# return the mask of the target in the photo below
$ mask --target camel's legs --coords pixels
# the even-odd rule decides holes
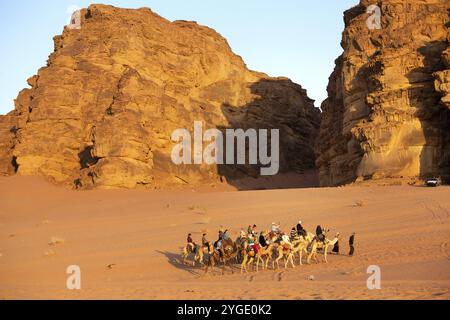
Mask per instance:
[[[205,264],[203,263],[204,255],[202,249],[200,249],[198,256],[198,260],[201,265]]]
[[[246,264],[247,262],[247,255],[244,255],[243,260],[243,262],[241,264],[241,275],[245,269],[246,274],[247,272]]]
[[[254,257],[251,257],[248,263],[247,262],[247,266],[251,268],[252,265],[254,261]]]
[[[289,263],[289,261],[294,269],[295,267],[295,266],[293,262],[293,255],[290,251],[290,253],[287,253],[285,259],[285,268],[286,270]]]
[[[291,262],[292,268],[295,268],[294,259],[293,254],[290,254],[289,257],[289,261]]]
[[[210,267],[212,269],[214,266],[214,258],[210,255],[207,262],[205,273],[206,275],[208,272]]]
[[[188,251],[185,249],[184,249],[182,254],[183,258],[183,264],[187,264],[187,259],[189,255]]]
[[[279,262],[283,257],[285,255],[282,254],[280,255],[279,255],[275,261],[277,265],[277,270],[279,267]]]
[[[310,253],[308,255],[307,260],[307,264],[310,264],[311,263],[311,259],[314,253],[313,248]]]

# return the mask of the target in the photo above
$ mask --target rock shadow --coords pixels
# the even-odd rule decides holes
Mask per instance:
[[[245,130],[256,129],[257,141],[258,164],[249,164],[249,147],[250,139],[246,137],[246,164],[237,164],[237,142],[235,138],[234,164],[227,164],[217,165],[217,172],[226,182],[240,190],[277,189],[319,187],[318,175],[315,165],[314,143],[318,135],[320,123],[320,109],[314,108],[313,101],[307,97],[306,92],[302,87],[285,78],[263,79],[249,85],[249,89],[255,97],[252,101],[242,106],[234,106],[227,103],[222,103],[221,110],[226,119],[229,126],[216,128],[221,131],[226,145],[226,130],[231,129],[235,130],[240,129]],[[260,148],[259,129],[267,129],[267,156],[273,156],[271,148],[272,137],[271,129],[279,129],[279,170],[276,175],[261,175],[261,168],[271,166],[261,164],[259,154]]]
[[[432,177],[441,177],[444,183],[448,184],[450,179],[450,111],[446,106],[441,103],[441,94],[436,91],[434,83],[435,79],[433,73],[447,69],[442,58],[443,51],[448,47],[448,41],[431,41],[417,50],[424,58],[424,67],[413,69],[407,76],[410,82],[416,86],[415,91],[421,91],[416,93],[410,91],[409,95],[417,109],[416,114],[420,120],[425,140],[425,144],[421,152],[420,159],[420,174],[421,178],[426,179]]]

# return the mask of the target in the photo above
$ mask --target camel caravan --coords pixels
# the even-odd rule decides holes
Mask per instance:
[[[240,265],[241,273],[247,272],[253,269],[257,272],[271,268],[278,269],[282,260],[285,268],[290,267],[294,268],[297,260],[299,265],[303,265],[303,257],[306,257],[306,263],[310,265],[312,258],[318,264],[317,252],[323,253],[323,261],[328,264],[327,253],[331,249],[334,254],[339,254],[339,233],[332,239],[326,238],[329,231],[324,229],[319,225],[316,229],[316,234],[310,233],[303,228],[301,220],[295,228],[294,226],[289,234],[281,231],[279,224],[272,223],[270,230],[257,233],[257,225],[249,226],[247,231],[241,230],[239,235],[235,241],[230,238],[228,230],[220,230],[218,240],[213,243],[207,239],[207,233],[203,234],[201,245],[194,242],[190,233],[187,238],[187,245],[183,248],[182,259],[184,264],[188,264],[205,266],[205,273],[217,266],[222,266],[222,273],[224,273],[227,267],[232,271],[236,264]],[[192,260],[188,262],[190,255]],[[350,247],[353,248],[353,242]]]

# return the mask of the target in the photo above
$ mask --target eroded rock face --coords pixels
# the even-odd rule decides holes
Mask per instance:
[[[421,176],[438,175],[445,177],[450,175],[450,129],[449,90],[448,1],[437,0],[417,1],[380,0],[376,1],[363,1],[357,6],[345,12],[345,28],[342,41],[343,55],[337,59],[335,72],[331,75],[328,90],[329,97],[322,105],[322,123],[316,151],[321,184],[325,186],[344,184],[360,179],[373,179],[394,177],[407,179]],[[381,30],[370,30],[366,23],[369,16],[366,12],[367,6],[376,3],[381,9]]]
[[[10,175],[15,173],[16,169],[15,165],[15,161],[12,154],[13,142],[13,138],[15,134],[16,126],[15,128],[16,121],[15,117],[7,115],[8,116],[0,116],[0,175]]]
[[[15,110],[6,117],[0,117],[1,136],[0,149],[2,162],[0,168],[2,174],[42,175],[67,186],[81,188],[134,188],[140,186],[155,188],[187,182],[192,185],[233,179],[253,174],[247,167],[228,167],[223,169],[212,166],[175,166],[169,158],[174,144],[170,141],[171,133],[178,128],[192,129],[194,121],[202,121],[205,128],[280,128],[281,150],[281,172],[300,171],[314,167],[315,158],[312,146],[319,130],[320,114],[301,87],[284,78],[271,78],[261,73],[249,71],[240,57],[233,54],[226,40],[212,29],[185,21],[168,22],[148,9],[130,10],[101,5],[93,5],[81,12],[81,29],[65,29],[63,34],[54,38],[55,50],[49,57],[48,64],[29,80],[31,88],[23,90],[17,98]]]

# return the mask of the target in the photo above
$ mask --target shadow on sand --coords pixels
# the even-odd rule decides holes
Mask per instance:
[[[160,254],[165,256],[170,264],[176,268],[187,272],[193,275],[200,277],[202,276],[219,274],[222,275],[226,272],[228,273],[230,270],[233,274],[240,270],[240,266],[233,262],[229,264],[223,269],[222,263],[209,270],[206,274],[206,265],[201,265],[197,262],[194,267],[192,264],[193,255],[189,256],[186,264],[183,263],[181,254],[164,251],[155,250]],[[209,259],[205,255],[205,263]]]
[[[204,274],[205,267],[204,266],[200,266],[197,262],[195,266],[192,265],[192,256],[188,257],[188,263],[184,264],[182,260],[182,255],[179,253],[173,253],[165,251],[161,251],[157,250],[155,251],[160,254],[165,256],[170,264],[176,268],[187,272],[193,275],[200,276]]]

